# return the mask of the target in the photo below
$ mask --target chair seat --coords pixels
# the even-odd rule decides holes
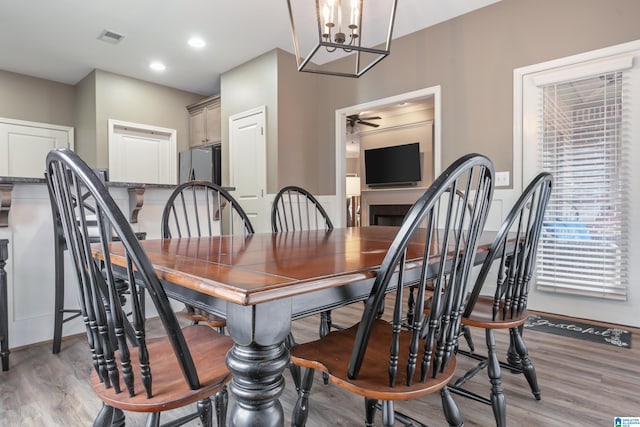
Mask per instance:
[[[193,314],[185,310],[181,311],[180,314],[190,321],[196,323],[202,322],[206,322],[210,327],[215,328],[226,327],[226,319],[211,313],[208,313],[202,310],[198,309],[193,309]]]
[[[493,319],[493,308],[494,300],[493,296],[480,296],[477,301],[470,316],[468,317],[462,317],[462,324],[475,327],[495,329],[509,329],[520,326],[526,322],[528,317],[528,310],[524,310],[518,315],[514,315],[513,317],[504,319]],[[503,306],[502,302],[500,304],[500,310]]]
[[[195,325],[183,328],[184,337],[191,352],[202,387],[197,390],[190,390],[188,384],[180,373],[181,369],[168,339],[163,337],[147,340],[150,362],[153,371],[152,384],[153,397],[147,398],[140,376],[136,375],[135,382],[136,396],[130,397],[125,387],[116,395],[114,387],[106,388],[93,369],[91,382],[93,388],[98,397],[111,406],[125,410],[140,412],[158,412],[178,408],[206,398],[212,395],[232,378],[226,366],[225,359],[226,353],[233,345],[232,339],[204,325]],[[137,348],[132,348],[131,360],[134,372],[140,372]]]
[[[348,364],[357,331],[358,325],[342,330],[330,332],[327,336],[319,340],[294,346],[291,350],[291,361],[300,366],[317,369],[327,373],[330,381],[348,390],[365,397],[381,400],[407,400],[421,397],[435,392],[447,385],[454,373],[456,365],[455,357],[451,358],[444,372],[440,373],[436,379],[431,378],[431,371],[424,384],[419,382],[420,369],[418,361],[414,383],[410,386],[405,385],[406,379],[406,373],[405,366],[401,363],[398,369],[397,381],[394,387],[388,386],[389,343],[392,335],[391,325],[387,322],[382,320],[376,320],[373,324],[373,329],[361,369],[357,379],[349,379],[347,374]],[[407,360],[407,353],[409,346],[410,333],[402,330],[400,340],[400,348],[399,361]],[[422,354],[423,344],[417,354]]]

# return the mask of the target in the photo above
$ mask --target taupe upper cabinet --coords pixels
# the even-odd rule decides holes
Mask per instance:
[[[221,141],[221,114],[220,97],[218,96],[206,99],[186,107],[189,112],[189,143],[190,147],[209,145]]]

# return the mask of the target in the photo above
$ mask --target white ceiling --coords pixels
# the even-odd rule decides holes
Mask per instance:
[[[93,70],[98,69],[204,95],[219,94],[219,78],[220,74],[277,47],[292,53],[293,47],[286,1],[281,0],[0,0],[0,69],[74,85]],[[495,0],[398,0],[394,39],[499,1]],[[105,29],[124,35],[123,41],[116,45],[97,40],[98,36]],[[207,47],[196,51],[187,45],[187,38],[198,35],[207,42]],[[167,69],[161,73],[150,71],[149,64],[153,59],[166,63]],[[368,2],[382,2],[382,0],[365,0],[365,9]]]

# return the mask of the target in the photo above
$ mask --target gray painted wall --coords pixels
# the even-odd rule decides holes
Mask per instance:
[[[490,157],[498,170],[512,171],[513,119],[513,69],[520,67],[634,40],[640,39],[640,0],[504,0],[468,14],[393,41],[390,55],[358,80],[322,75],[314,82],[318,87],[318,104],[312,114],[318,119],[317,138],[319,145],[313,153],[316,162],[328,166],[318,171],[319,194],[334,194],[335,110],[362,103],[437,85],[442,86],[442,167],[468,152],[479,152]]]
[[[97,104],[95,87],[96,71],[90,73],[75,86],[76,91],[75,138],[75,150],[79,156],[94,165],[96,164],[97,155],[96,136],[96,112]]]
[[[95,91],[97,104],[96,109],[96,161],[97,167],[108,167],[108,119],[112,119],[154,126],[177,129],[177,149],[181,151],[188,148],[188,113],[186,106],[202,99],[201,95],[191,93],[103,71],[97,70],[96,75]]]
[[[295,58],[291,55],[278,49],[278,101],[279,109],[278,124],[278,189],[288,185],[300,185],[302,182],[304,187],[314,194],[334,194],[335,190],[327,192],[326,171],[332,169],[333,159],[328,164],[320,161],[323,148],[329,141],[334,141],[333,135],[330,139],[325,139],[324,134],[320,128],[325,125],[318,119],[318,111],[324,107],[318,101],[322,87],[319,83],[319,76],[314,74],[297,72]]]
[[[223,185],[229,182],[228,165],[229,117],[262,106],[266,106],[266,116],[265,120],[267,147],[267,191],[272,192],[277,187],[278,157],[278,100],[277,91],[278,87],[277,72],[277,52],[273,50],[237,67],[221,76],[221,118],[223,165],[222,174]]]
[[[0,117],[74,127],[75,98],[74,86],[0,70]]]
[[[79,155],[93,167],[108,167],[107,135],[108,131],[107,120],[112,119],[176,129],[178,140],[178,151],[188,148],[188,114],[186,106],[202,99],[202,95],[187,92],[98,70],[93,71],[75,86],[68,85],[0,70],[0,117],[75,127],[75,147]]]

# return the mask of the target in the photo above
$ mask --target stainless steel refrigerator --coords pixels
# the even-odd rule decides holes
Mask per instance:
[[[212,182],[221,186],[221,145],[217,144],[209,146],[197,147],[179,153],[179,182],[182,183],[192,180],[203,180]]]

